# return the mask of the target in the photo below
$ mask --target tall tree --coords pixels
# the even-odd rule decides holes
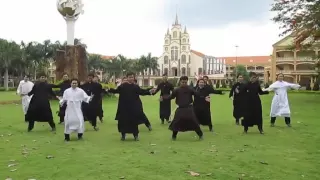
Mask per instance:
[[[7,40],[1,39],[0,40],[0,61],[4,70],[4,86],[6,90],[9,90],[9,85],[8,87],[9,81],[9,68],[10,68],[13,61],[21,58],[21,52],[20,47],[17,43],[13,42],[8,42]]]
[[[151,52],[150,54],[149,52],[148,55],[146,57],[146,67],[148,70],[148,82],[150,82],[150,80],[151,72],[155,73],[158,69],[159,65],[158,66],[157,58],[152,56]]]
[[[236,77],[239,75],[242,75],[245,80],[248,81],[249,79],[249,73],[247,71],[245,66],[241,65],[237,65],[233,71],[234,79],[234,81],[236,81]]]
[[[278,13],[272,20],[275,22],[280,24],[281,29],[283,29],[281,35],[285,35],[289,33],[295,33],[296,41],[295,46],[300,49],[304,42],[307,38],[309,42],[308,45],[312,44],[314,42],[320,38],[320,0],[274,0],[274,2],[272,5],[271,11]]]

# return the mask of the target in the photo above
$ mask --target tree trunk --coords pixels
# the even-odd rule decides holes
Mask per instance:
[[[66,47],[65,51],[57,50],[57,55],[55,59],[56,61],[56,78],[57,80],[61,80],[64,73],[68,74],[70,78],[76,78],[80,81],[84,81],[87,77],[87,71],[88,67],[87,66],[87,62],[86,49],[80,45],[76,46],[66,46]]]
[[[145,86],[144,79],[144,70],[142,73],[142,86],[144,87]]]
[[[8,67],[5,67],[4,78],[4,87],[7,92],[9,89],[9,85],[8,87],[9,81],[9,76],[8,71]]]

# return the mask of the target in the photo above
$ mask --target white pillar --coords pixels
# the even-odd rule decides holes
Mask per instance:
[[[75,24],[76,20],[73,18],[66,18],[67,30],[67,45],[72,45],[72,46],[74,45],[75,33]]]

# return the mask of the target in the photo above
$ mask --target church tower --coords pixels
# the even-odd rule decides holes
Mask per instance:
[[[164,50],[162,58],[163,58],[162,65],[162,73],[166,73],[169,76],[181,76],[185,75],[190,76],[190,70],[189,66],[190,62],[190,48],[189,35],[185,26],[183,29],[179,21],[177,13],[173,24],[172,25],[171,30],[167,29],[164,40]]]

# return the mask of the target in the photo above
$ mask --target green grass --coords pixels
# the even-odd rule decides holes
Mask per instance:
[[[117,98],[106,99],[104,103],[105,123],[100,125],[100,132],[94,132],[88,123],[84,141],[73,141],[66,144],[63,140],[63,126],[58,125],[57,134],[52,134],[49,130],[49,126],[45,123],[37,123],[33,132],[27,133],[20,105],[0,105],[0,134],[4,135],[0,139],[0,180],[10,176],[13,180],[25,180],[29,179],[46,180],[112,180],[122,178],[133,180],[181,180],[202,179],[235,180],[240,178],[247,180],[293,180],[306,179],[313,180],[320,179],[319,171],[320,165],[320,156],[319,113],[320,95],[306,94],[290,94],[293,128],[287,128],[283,119],[278,119],[274,128],[269,127],[269,113],[272,95],[262,97],[263,102],[265,135],[260,135],[256,127],[250,129],[247,135],[242,134],[242,127],[236,126],[232,117],[232,103],[226,95],[222,96],[216,95],[212,97],[212,117],[216,133],[210,133],[207,127],[203,128],[205,134],[203,142],[196,140],[194,132],[180,133],[176,142],[170,140],[171,134],[166,125],[161,125],[158,119],[158,106],[157,97],[143,97],[144,109],[152,124],[154,130],[150,133],[142,124],[140,128],[140,141],[136,142],[129,140],[121,143],[114,118],[117,105]],[[201,177],[193,177],[185,171],[193,171],[199,173]],[[58,107],[54,101],[52,106],[54,113]],[[7,94],[0,93],[0,99],[6,98]],[[18,163],[15,167],[7,167],[13,163]],[[51,159],[46,159],[50,155],[55,157]],[[23,156],[23,150],[29,153]],[[17,171],[11,172],[12,168]],[[56,115],[54,120],[58,121]]]
[[[16,94],[16,91],[0,91],[0,102],[10,101],[19,100],[20,98],[20,96]]]

